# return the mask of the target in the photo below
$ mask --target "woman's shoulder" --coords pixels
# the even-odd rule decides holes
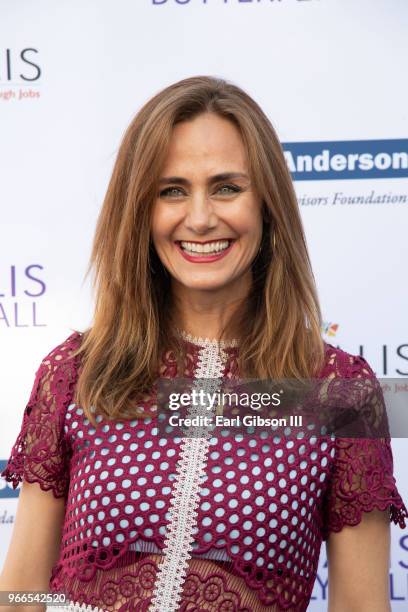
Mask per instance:
[[[71,361],[75,361],[75,353],[80,346],[83,338],[83,333],[78,331],[74,331],[62,341],[51,349],[45,356],[42,361],[42,364],[58,367],[65,365]]]
[[[24,411],[19,432],[6,467],[0,475],[13,483],[13,489],[24,479],[31,483],[38,482],[43,490],[53,489],[56,498],[67,494],[69,481],[67,459],[70,452],[68,442],[64,434],[64,421],[67,407],[71,403],[78,374],[78,357],[74,354],[81,343],[82,333],[74,331],[55,347],[43,358],[37,370],[29,399]]]
[[[324,365],[320,373],[319,378],[334,374],[336,377],[345,378],[358,378],[362,377],[373,378],[377,377],[371,366],[363,356],[348,352],[327,342],[324,342],[325,352],[325,356]]]
[[[61,342],[52,348],[47,354],[42,361],[50,361],[54,362],[58,365],[64,363],[68,360],[73,358],[75,351],[80,347],[83,337],[83,333],[79,331],[74,331]]]
[[[79,348],[81,344],[84,333],[75,330],[61,342],[54,347],[48,354],[48,356],[58,355],[63,359],[71,356],[71,354]]]
[[[41,361],[36,372],[36,381],[40,386],[44,386],[45,380],[55,386],[55,391],[61,390],[68,385],[69,387],[77,378],[80,365],[80,356],[75,354],[81,344],[83,333],[78,331],[74,331],[61,342],[52,348]]]

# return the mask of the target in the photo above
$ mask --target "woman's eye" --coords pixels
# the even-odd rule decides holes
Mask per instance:
[[[233,185],[221,185],[218,190],[221,194],[225,194],[227,195],[231,193],[237,193],[241,191],[242,190],[238,187]]]
[[[177,197],[184,195],[183,190],[177,187],[167,187],[160,192],[160,197],[168,197],[172,198]],[[228,195],[242,191],[240,188],[234,185],[221,185],[216,191],[222,195]]]
[[[173,187],[168,187],[160,192],[160,196],[162,197],[166,197],[168,196],[172,197],[176,197],[183,193],[182,192],[179,188]]]

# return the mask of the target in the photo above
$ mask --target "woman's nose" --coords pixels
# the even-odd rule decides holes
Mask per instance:
[[[187,211],[185,219],[185,226],[189,229],[198,233],[203,233],[216,227],[218,220],[212,204],[210,200],[206,194],[194,194],[189,200],[187,207]]]

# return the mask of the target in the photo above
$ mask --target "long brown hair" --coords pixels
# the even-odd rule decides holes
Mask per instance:
[[[269,120],[257,103],[239,87],[225,80],[207,76],[196,76],[174,83],[153,96],[134,117],[123,137],[97,224],[88,271],[94,270],[95,310],[92,326],[83,333],[81,345],[76,354],[81,354],[81,371],[76,390],[76,400],[93,424],[95,414],[103,414],[109,418],[136,418],[133,399],[146,393],[156,379],[161,352],[170,347],[180,356],[181,346],[172,324],[170,280],[153,247],[150,236],[151,213],[173,128],[177,123],[191,119],[204,112],[214,113],[233,122],[239,129],[247,152],[251,179],[263,204],[264,225],[261,251],[253,263],[253,288],[239,315],[240,339],[238,365],[241,376],[269,379],[278,378],[308,378],[317,374],[324,362],[324,343],[321,336],[321,313],[295,192],[279,140]],[[229,324],[223,331],[223,336],[229,332]]]

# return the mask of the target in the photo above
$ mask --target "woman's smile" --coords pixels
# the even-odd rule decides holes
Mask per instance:
[[[226,238],[206,241],[204,242],[179,240],[175,241],[176,246],[183,258],[192,263],[209,263],[220,260],[230,253],[235,243],[235,239],[230,239]]]

